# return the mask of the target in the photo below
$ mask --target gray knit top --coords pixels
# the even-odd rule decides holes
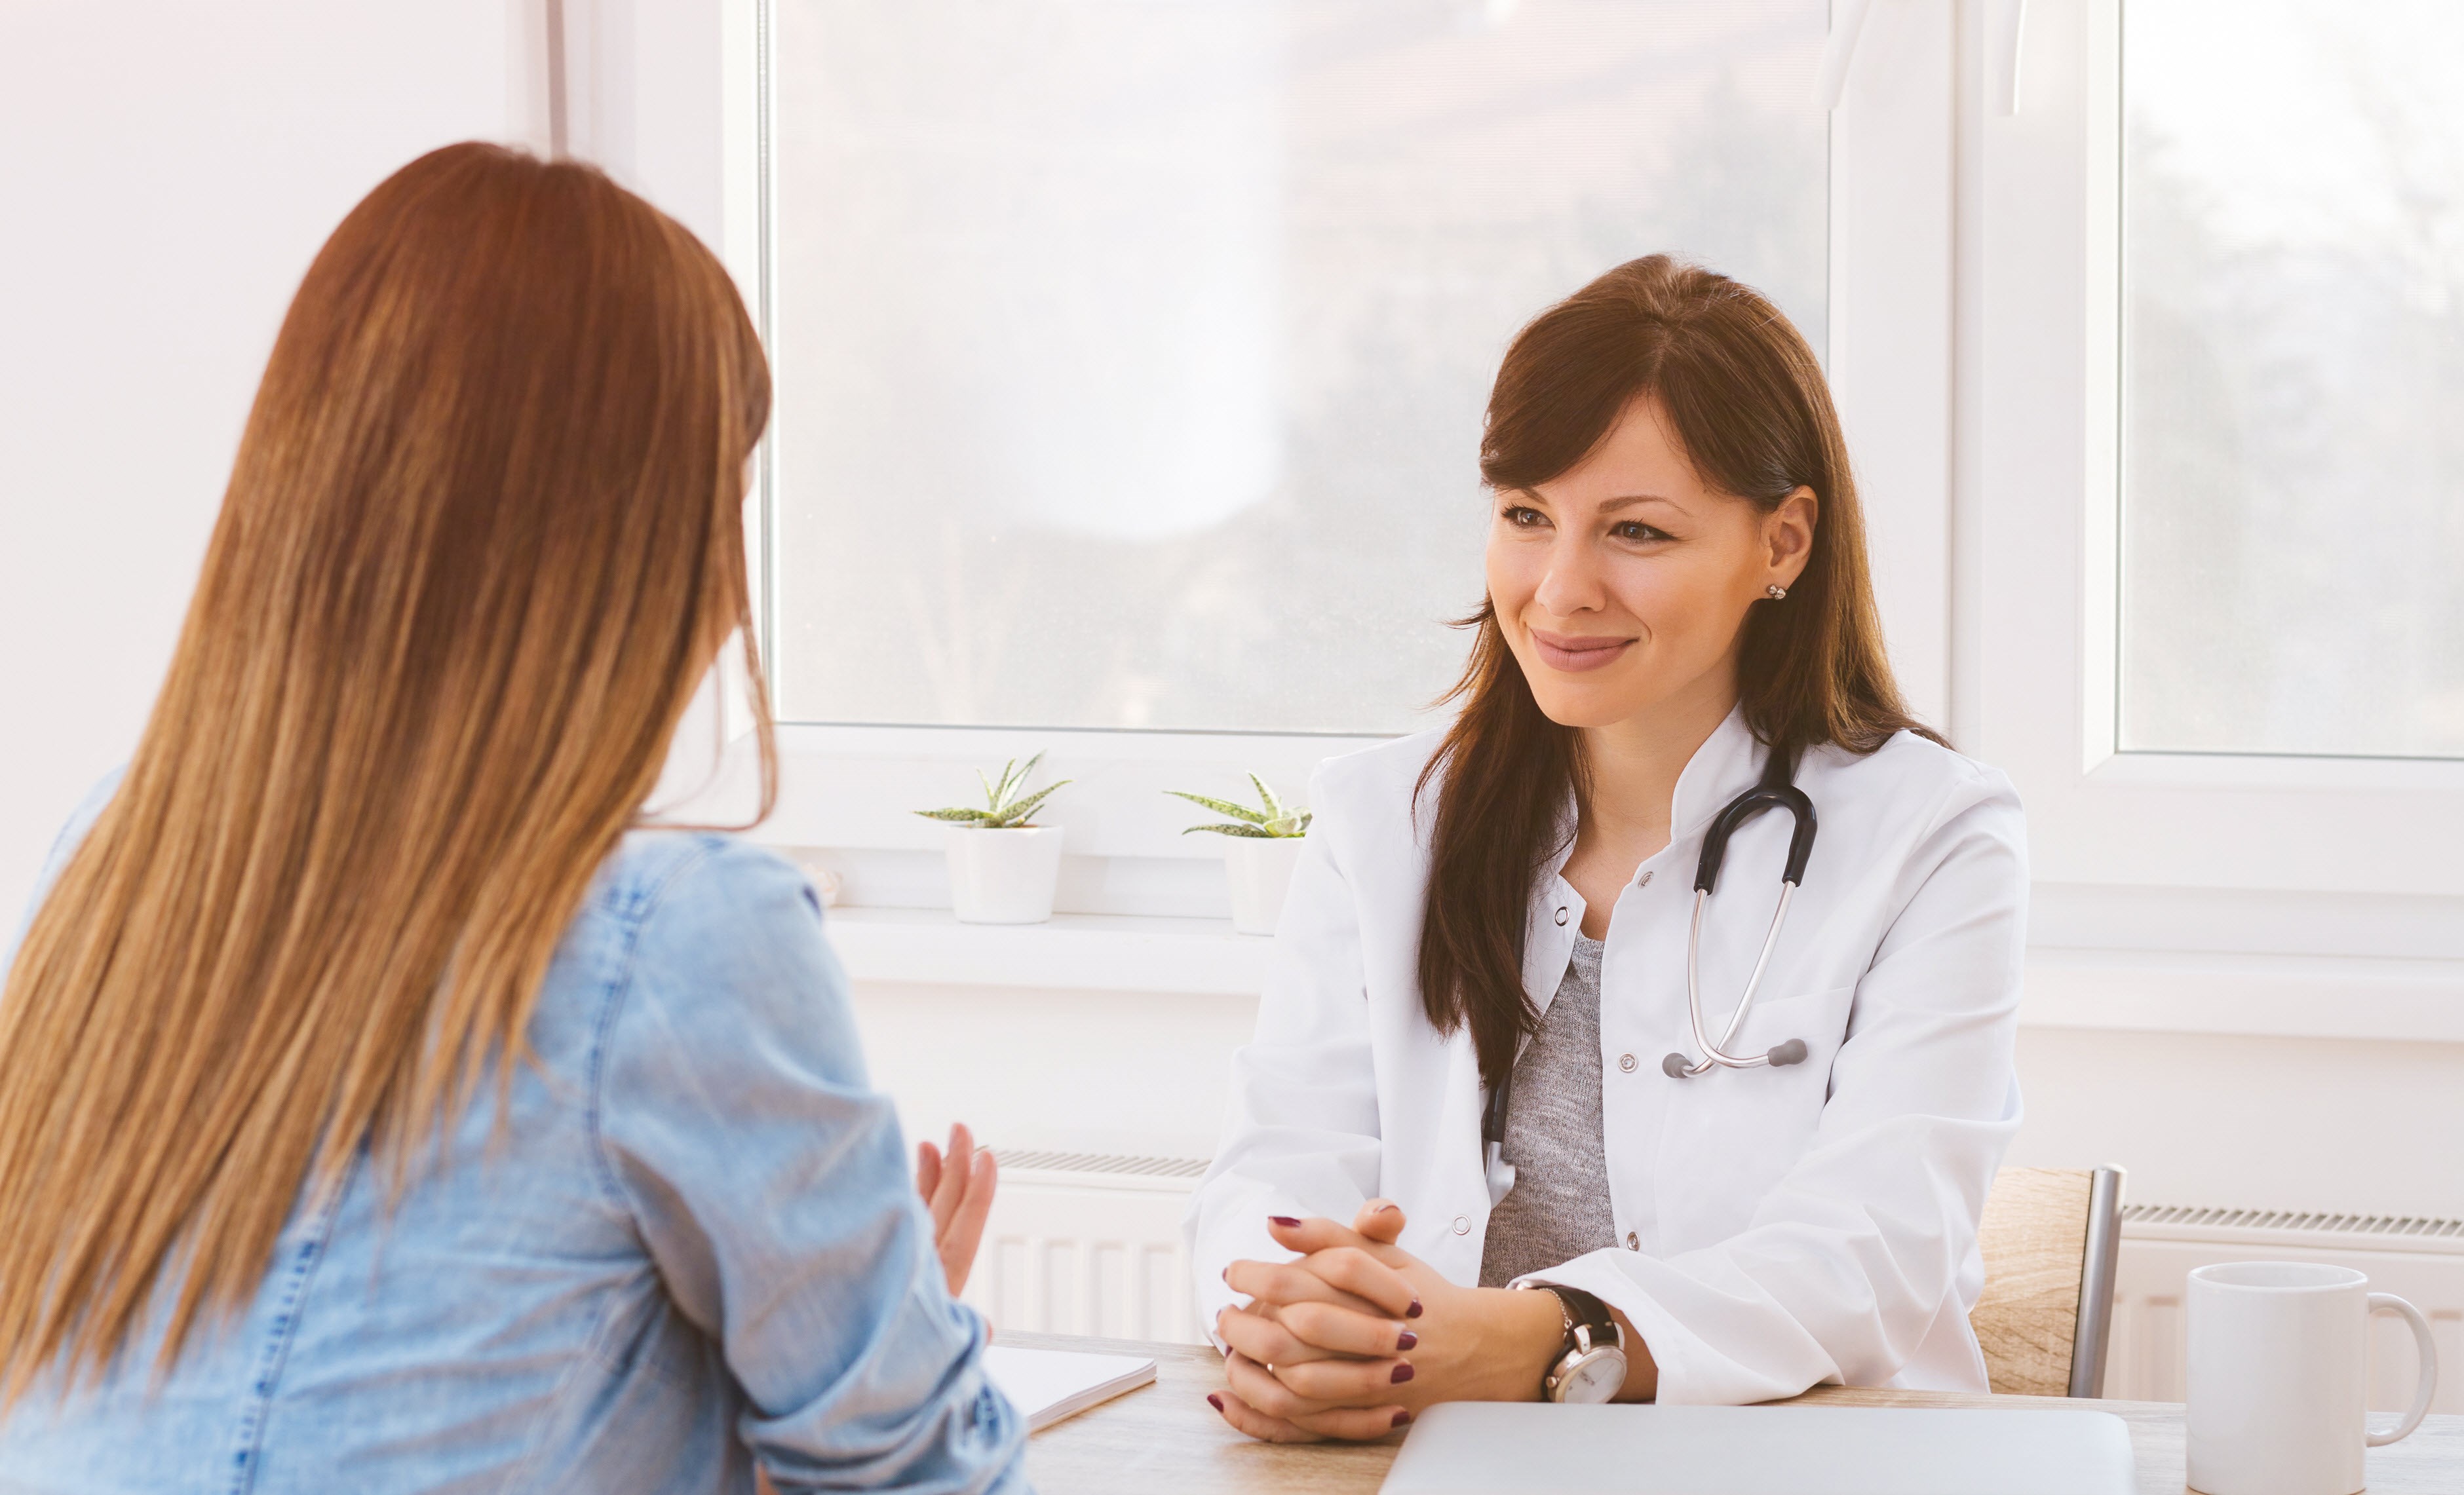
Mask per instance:
[[[1502,1147],[1503,1158],[1515,1168],[1515,1183],[1488,1217],[1480,1279],[1482,1286],[1503,1286],[1518,1276],[1546,1269],[1616,1242],[1605,1165],[1600,1045],[1600,941],[1578,937],[1559,988],[1514,1066]]]

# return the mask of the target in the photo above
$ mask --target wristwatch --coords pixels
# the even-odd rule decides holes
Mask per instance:
[[[1547,1290],[1558,1300],[1566,1336],[1564,1352],[1542,1376],[1542,1398],[1563,1403],[1600,1403],[1612,1400],[1621,1389],[1629,1368],[1620,1330],[1610,1309],[1595,1296],[1574,1288],[1545,1283],[1516,1282],[1514,1287]]]

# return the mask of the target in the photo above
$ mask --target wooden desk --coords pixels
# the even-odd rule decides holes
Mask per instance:
[[[1372,1444],[1271,1445],[1256,1442],[1232,1430],[1203,1398],[1224,1385],[1219,1355],[1208,1348],[1004,1332],[1001,1344],[1140,1354],[1157,1361],[1157,1382],[1039,1433],[1030,1440],[1027,1472],[1042,1495],[1374,1495],[1404,1435]],[[1827,1388],[1795,1399],[1812,1404],[2093,1408],[2121,1415],[2131,1430],[2142,1495],[2174,1495],[2185,1488],[2183,1410],[2178,1404],[1861,1390]],[[2407,1440],[2368,1453],[2369,1495],[2453,1495],[2464,1490],[2464,1416],[2433,1416]]]

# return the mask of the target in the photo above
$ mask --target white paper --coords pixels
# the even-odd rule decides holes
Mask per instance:
[[[1153,1382],[1156,1377],[1155,1361],[1138,1356],[1045,1350],[995,1345],[985,1351],[985,1368],[992,1380],[1026,1418],[1030,1433],[1040,1430],[1096,1404]]]

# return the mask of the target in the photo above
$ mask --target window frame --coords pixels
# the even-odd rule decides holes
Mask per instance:
[[[1952,16],[1942,6],[1877,6],[1861,33],[1833,124],[1829,166],[1829,342],[1833,378],[1866,501],[1886,635],[1910,700],[1927,720],[1946,721],[1950,710],[1949,543],[1952,297]],[[1218,847],[1179,832],[1195,816],[1161,788],[1229,791],[1252,769],[1295,797],[1323,758],[1393,739],[1380,736],[783,723],[779,726],[782,788],[777,812],[755,833],[771,844],[825,850],[857,903],[941,897],[916,860],[939,850],[941,827],[904,812],[958,798],[974,786],[971,769],[1045,750],[1045,778],[1074,780],[1040,819],[1067,828],[1068,860],[1120,864],[1066,869],[1059,908],[1068,912],[1217,916],[1221,909]],[[768,338],[774,246],[769,212],[771,0],[726,0],[730,61],[726,253]],[[779,631],[772,545],[778,462],[765,441],[755,486],[755,553],[765,659]],[[731,717],[732,754],[744,753],[743,721]]]
[[[2010,775],[2027,806],[2035,883],[2023,1024],[2408,1042],[2464,1042],[2464,875],[2445,854],[2464,822],[2464,761],[2121,751],[2118,738],[2121,457],[2121,0],[2041,0],[2024,9],[2024,70],[2013,115],[1981,104],[1991,62],[1985,0],[1966,0],[1963,14],[1954,716],[1963,747]]]
[[[1977,159],[1970,276],[1977,335],[1964,350],[1960,393],[1972,408],[1975,459],[1964,501],[1976,516],[1973,645],[1962,656],[1963,737],[2016,781],[2029,807],[2037,881],[2070,885],[2453,897],[2464,894],[2464,873],[2424,824],[2464,826],[2464,760],[2122,750],[2118,737],[2122,473],[2121,6],[2125,0],[2043,0],[2025,9],[2025,72],[2016,114],[1971,111],[1969,127]]]
[[[1894,2],[1871,5],[1833,122],[1830,342],[1833,381],[1869,511],[1874,565],[1893,659],[1913,704],[1968,753],[2009,773],[2027,804],[2035,848],[2025,1025],[2464,1042],[2464,877],[2441,854],[2464,824],[2464,764],[2440,760],[2120,752],[2114,737],[2119,562],[2120,0]],[[1050,819],[1071,828],[1062,910],[1221,918],[1224,896],[1218,850],[1158,788],[1225,786],[1253,767],[1295,794],[1319,758],[1385,738],[783,725],[781,810],[756,835],[847,873],[849,903],[945,907],[936,826],[903,812],[972,787],[970,768],[1046,747],[1053,776],[1079,780]],[[724,122],[718,148],[723,255],[766,326],[766,0],[721,0]],[[702,705],[679,742],[723,740],[722,793],[686,801],[687,813],[734,818],[748,802],[746,715]],[[772,477],[765,459],[748,539],[766,633],[771,593],[763,527]]]

